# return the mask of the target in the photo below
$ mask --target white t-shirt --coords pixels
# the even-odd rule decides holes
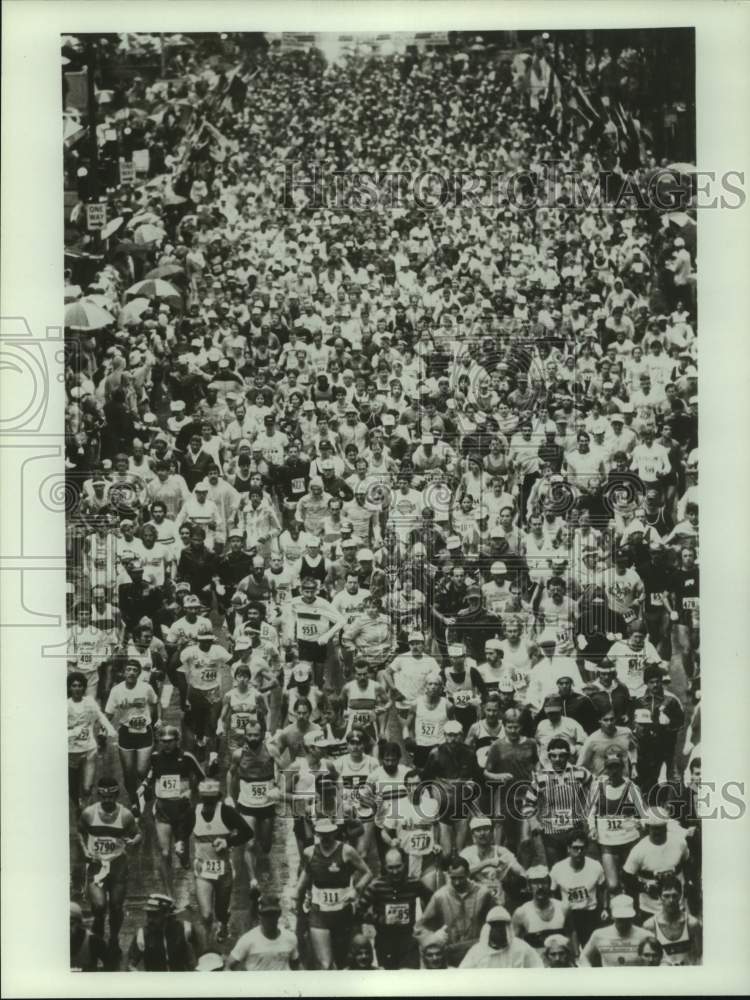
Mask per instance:
[[[597,887],[603,884],[605,880],[602,865],[594,859],[586,857],[582,869],[577,871],[573,867],[569,859],[564,859],[556,863],[550,870],[552,892],[560,888],[562,901],[568,905],[572,910],[595,910],[597,906]]]
[[[243,964],[246,971],[290,971],[290,962],[298,958],[297,939],[290,931],[280,928],[278,938],[268,939],[262,932],[261,927],[257,926],[240,937],[231,952],[231,959]]]

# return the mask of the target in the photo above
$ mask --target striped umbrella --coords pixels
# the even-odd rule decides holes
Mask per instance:
[[[140,297],[132,300],[125,305],[118,315],[118,324],[122,329],[132,323],[137,323],[143,313],[150,305],[150,300],[144,297]]]
[[[115,323],[114,317],[108,312],[94,303],[83,300],[72,302],[67,306],[65,312],[65,327],[74,330],[97,330]]]
[[[184,276],[185,272],[183,267],[177,264],[171,263],[166,263],[158,266],[146,274],[145,279],[162,279],[179,277]]]
[[[182,297],[179,291],[170,283],[161,279],[155,278],[149,278],[136,283],[127,290],[126,297],[130,298],[143,297],[149,299],[156,297],[179,306],[182,302]]]
[[[163,229],[152,224],[146,224],[142,225],[135,231],[134,240],[137,245],[145,245],[161,241],[167,235]]]

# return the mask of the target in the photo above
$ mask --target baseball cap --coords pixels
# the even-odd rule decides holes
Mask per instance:
[[[662,827],[667,825],[669,817],[665,811],[657,807],[654,807],[647,812],[643,819],[645,826]]]
[[[635,908],[632,899],[627,895],[621,894],[613,897],[610,901],[610,911],[613,919],[622,918],[634,918],[636,914]]]
[[[490,909],[485,919],[485,923],[505,922],[509,922],[511,918],[508,910],[504,907],[499,905]]]
[[[205,480],[197,483],[194,488],[194,492],[208,492],[209,488],[209,484]]]
[[[144,910],[155,912],[172,912],[175,908],[175,903],[173,898],[167,894],[159,893],[150,893],[144,905]]]
[[[414,629],[408,633],[407,642],[417,641],[425,641],[425,637],[422,631]]]
[[[199,783],[198,788],[199,794],[212,795],[220,796],[220,784],[218,780],[212,779],[205,779]]]
[[[459,734],[463,732],[463,728],[460,723],[454,720],[450,720],[445,723],[442,731],[446,734]]]
[[[541,865],[530,866],[527,871],[527,881],[543,880],[550,877],[548,866],[539,864]]]
[[[224,960],[221,955],[215,952],[208,952],[199,957],[196,967],[196,971],[203,971],[207,972],[224,970]]]
[[[373,560],[374,556],[372,550],[366,548],[362,548],[358,550],[356,557],[358,561],[368,561]]]
[[[502,642],[496,638],[492,638],[487,640],[484,645],[485,651],[492,650],[498,650],[502,649]]]
[[[613,413],[610,417],[610,423],[624,423],[624,416],[620,413]]]
[[[200,607],[200,601],[198,597],[194,595],[190,594],[184,598],[183,606],[187,608],[195,608]]]
[[[338,830],[336,824],[330,819],[325,817],[316,820],[314,827],[315,833],[334,833]]]
[[[273,894],[268,894],[261,897],[258,907],[258,913],[269,912],[281,913],[281,907],[279,897]]]
[[[493,823],[489,817],[479,816],[471,819],[469,826],[470,830],[491,827]]]

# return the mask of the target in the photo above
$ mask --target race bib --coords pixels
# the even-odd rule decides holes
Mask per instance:
[[[225,860],[221,859],[201,859],[198,864],[198,872],[199,876],[206,879],[215,880],[221,877],[225,874],[226,866]]]
[[[291,491],[294,493],[304,493],[305,491],[304,478],[294,478],[291,482]]]
[[[631,675],[635,675],[641,672],[641,660],[638,658],[630,658],[628,661],[628,673]]]
[[[606,832],[611,833],[621,832],[623,829],[623,820],[620,818],[606,818]]]
[[[270,782],[254,782],[246,785],[247,793],[251,801],[264,801],[267,799],[270,786]]]
[[[657,607],[663,607],[664,603],[661,594],[652,594],[650,597],[650,602],[652,606]]]
[[[573,817],[571,809],[556,809],[551,816],[551,824],[554,829],[569,829],[573,824]]]
[[[635,620],[636,614],[633,610],[629,609],[625,609],[622,614],[623,619],[627,624]]]
[[[90,665],[93,660],[93,654],[90,652],[82,652],[79,657],[79,662],[83,665]]]
[[[111,856],[117,853],[118,849],[118,843],[116,839],[104,837],[95,837],[91,845],[91,852],[98,858],[103,858]]]
[[[384,913],[386,925],[408,925],[410,921],[410,905],[407,903],[386,903]]]
[[[217,675],[217,668],[202,668],[200,675],[201,682],[207,684],[212,684],[216,681]]]
[[[435,843],[432,829],[414,831],[410,832],[406,841],[406,852],[410,855],[420,857],[432,852]]]
[[[243,734],[247,726],[253,720],[253,716],[247,712],[234,712],[232,716],[232,721],[231,726],[234,731]]]
[[[436,731],[436,727],[435,723],[420,721],[420,732],[422,736],[426,737],[430,737],[434,736]]]
[[[473,692],[470,690],[462,690],[453,693],[453,700],[456,707],[466,707],[471,703],[473,696]]]
[[[567,890],[568,902],[575,907],[578,904],[580,906],[587,904],[589,899],[588,889],[584,887],[577,887]]]
[[[181,791],[181,782],[178,775],[163,775],[159,777],[156,787],[156,793],[158,798],[172,799],[179,798]]]
[[[368,710],[356,710],[352,716],[352,725],[357,726],[366,726],[370,724],[372,720],[372,713]]]
[[[127,727],[130,732],[141,733],[145,733],[149,723],[147,717],[143,716],[132,716],[127,723]]]
[[[306,638],[315,638],[318,634],[318,628],[317,624],[303,624],[300,629],[301,635]]]
[[[695,611],[699,610],[699,598],[695,597],[684,597],[682,601],[683,609],[687,611]]]
[[[340,911],[347,905],[345,897],[349,890],[345,888],[321,888],[312,886],[312,901],[314,905],[318,907],[320,911],[327,912]]]
[[[76,732],[73,736],[73,741],[77,743],[84,743],[88,741],[90,734],[90,730],[88,726],[84,726]]]

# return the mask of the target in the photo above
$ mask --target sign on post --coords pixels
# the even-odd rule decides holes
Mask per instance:
[[[86,206],[87,229],[91,231],[101,230],[106,223],[107,207],[106,203],[91,203]]]
[[[141,150],[134,150],[132,156],[132,162],[136,174],[147,176],[150,168],[150,154],[148,149],[143,149]]]
[[[136,171],[135,165],[131,162],[120,159],[119,166],[120,183],[123,185],[131,184],[135,183]]]

